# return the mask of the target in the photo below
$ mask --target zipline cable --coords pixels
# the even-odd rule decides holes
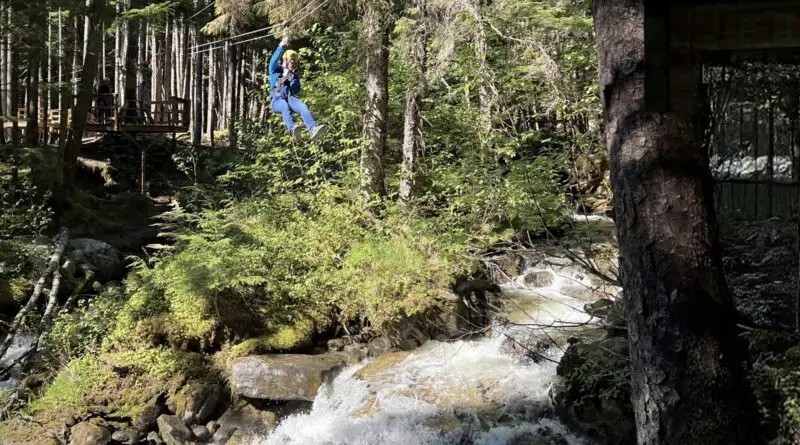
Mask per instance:
[[[215,4],[215,1],[213,1],[208,5],[207,5],[203,8],[197,12],[193,15],[189,17],[189,21],[190,20],[197,16],[212,6],[216,5]]]
[[[292,17],[286,21],[282,23],[277,23],[255,30],[244,33],[239,34],[225,38],[216,40],[209,42],[192,46],[189,48],[192,50],[206,46],[208,46],[245,36],[268,31],[288,22],[312,4],[312,2],[310,2],[304,6]]]
[[[307,4],[291,17],[282,23],[274,24],[264,28],[246,33],[239,34],[223,39],[218,40],[195,46],[192,48],[199,48],[202,46],[212,45],[243,36],[249,35],[260,32],[264,32],[275,28],[279,26],[285,25],[293,20],[296,22],[286,28],[287,31],[293,29],[296,25],[328,3],[331,0],[324,0],[311,10],[307,12],[301,17],[296,19],[303,11],[305,9],[313,4],[313,1]],[[269,35],[261,35],[248,39],[231,43],[231,45],[236,45],[249,42],[267,37]],[[223,47],[225,45],[219,45],[191,52],[191,55],[212,51],[212,50]]]

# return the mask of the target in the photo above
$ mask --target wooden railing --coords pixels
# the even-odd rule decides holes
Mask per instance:
[[[134,129],[130,126],[141,126],[137,130],[146,132],[150,128],[157,131],[173,129],[177,131],[184,131],[188,129],[190,116],[190,101],[176,97],[170,97],[170,100],[162,101],[152,101],[148,110],[144,110],[142,101],[137,101],[135,106],[118,107],[116,95],[95,95],[89,118],[87,123],[95,130],[99,127],[111,127],[116,130],[125,129]]]

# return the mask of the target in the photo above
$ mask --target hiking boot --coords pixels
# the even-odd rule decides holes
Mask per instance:
[[[311,137],[312,141],[314,139],[321,133],[325,126],[323,125],[316,125],[311,131]]]
[[[299,125],[295,125],[292,129],[291,132],[292,136],[295,141],[299,141],[300,140],[302,135],[302,131]]]

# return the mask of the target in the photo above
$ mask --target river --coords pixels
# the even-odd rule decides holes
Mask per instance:
[[[366,445],[387,444],[410,445],[588,445],[592,443],[572,433],[555,417],[549,391],[557,380],[556,367],[568,337],[597,326],[582,309],[587,299],[575,298],[575,286],[598,286],[581,267],[562,265],[541,264],[529,269],[502,286],[501,302],[505,313],[497,316],[490,334],[478,339],[447,342],[431,341],[409,353],[395,353],[378,366],[366,361],[346,369],[320,390],[310,411],[285,418],[269,436],[250,438],[251,445]],[[534,360],[509,352],[509,336],[526,345],[550,339],[550,347],[538,352],[539,356]],[[533,272],[552,274],[553,279],[543,285],[526,285],[524,277]]]

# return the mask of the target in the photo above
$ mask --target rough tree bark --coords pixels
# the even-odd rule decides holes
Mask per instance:
[[[386,21],[387,10],[381,7],[380,2],[367,2],[363,20],[364,27],[363,38],[367,47],[366,58],[366,103],[363,124],[363,137],[368,141],[362,150],[360,158],[360,166],[362,177],[361,189],[365,194],[382,196],[386,195],[384,177],[383,159],[387,136],[388,98],[389,31]]]
[[[633,403],[637,425],[637,440],[640,445],[673,444],[752,444],[749,407],[753,406],[744,373],[745,349],[737,337],[736,314],[723,275],[713,202],[713,186],[706,153],[702,150],[698,136],[692,90],[700,86],[696,63],[689,61],[671,82],[685,93],[665,112],[655,112],[645,108],[645,69],[644,0],[596,0],[592,3],[605,115],[606,141],[611,156],[611,172],[617,219],[622,284],[625,289],[632,372]],[[686,53],[674,59],[687,60]]]
[[[416,171],[417,155],[420,151],[422,141],[421,132],[421,106],[426,87],[427,8],[426,0],[416,0],[417,14],[417,21],[412,40],[412,64],[415,76],[414,83],[407,92],[404,121],[404,128],[402,172],[401,182],[399,188],[399,198],[402,202],[406,202],[411,198],[413,191]]]
[[[87,14],[93,16],[89,45],[83,59],[83,66],[78,84],[78,93],[72,114],[72,128],[65,149],[63,171],[63,182],[61,187],[64,191],[64,197],[70,197],[72,192],[77,168],[77,159],[80,153],[80,147],[82,140],[83,129],[87,120],[87,115],[92,104],[93,84],[97,71],[98,53],[100,49],[100,39],[103,31],[100,25],[102,21],[100,19],[103,9],[102,0],[86,0]]]
[[[25,133],[26,145],[30,147],[34,147],[38,146],[39,102],[39,66],[41,54],[37,45],[33,45],[29,54],[29,67],[27,81],[26,85],[27,89],[26,120],[26,129]]]
[[[228,67],[226,84],[227,96],[226,106],[228,114],[227,119],[227,123],[229,135],[229,144],[231,148],[236,148],[238,143],[238,137],[236,128],[237,118],[237,65],[238,55],[235,47],[228,43]]]

